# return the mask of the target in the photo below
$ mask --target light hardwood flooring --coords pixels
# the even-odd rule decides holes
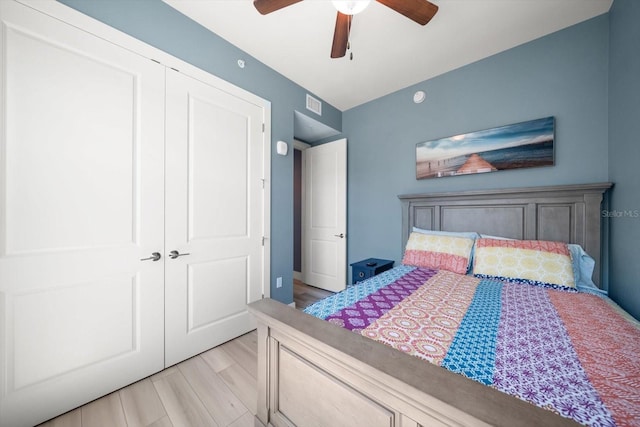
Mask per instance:
[[[253,331],[151,376],[44,423],[39,427],[196,427],[253,427],[257,400],[257,331]],[[296,280],[294,284],[294,300],[299,310],[332,293],[309,286]]]
[[[294,278],[293,284],[294,300],[296,307],[301,310],[321,299],[333,294],[333,292],[314,287],[307,285],[300,281]]]

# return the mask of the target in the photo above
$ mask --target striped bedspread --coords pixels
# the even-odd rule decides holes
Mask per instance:
[[[316,303],[304,310],[308,313],[480,382],[586,425],[597,426],[640,426],[640,326],[624,317],[604,298],[595,295],[465,276],[445,271],[400,266]]]

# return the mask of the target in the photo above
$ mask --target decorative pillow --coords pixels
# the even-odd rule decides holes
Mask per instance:
[[[412,231],[424,234],[438,235],[443,236],[460,237],[469,238],[474,240],[480,237],[478,233],[473,231],[467,232],[457,232],[445,231],[422,229],[417,227],[413,227]],[[472,246],[472,247],[468,265],[467,267],[466,274],[472,274],[472,264],[474,255],[475,245]]]
[[[441,235],[426,234],[417,232],[412,232],[406,245],[404,257],[402,263],[406,265],[446,270],[461,274],[466,274],[470,260],[471,252],[473,246],[474,240],[470,238]]]
[[[567,244],[561,242],[526,240],[510,240],[479,238],[476,243],[473,273],[477,275],[544,283],[563,287],[576,288],[571,256]]]
[[[572,266],[576,288],[583,291],[595,291],[596,294],[607,294],[607,292],[597,287],[592,279],[593,272],[595,265],[595,260],[588,254],[584,250],[579,244],[567,244],[571,256]],[[479,237],[503,240],[516,240],[511,238],[480,234]]]

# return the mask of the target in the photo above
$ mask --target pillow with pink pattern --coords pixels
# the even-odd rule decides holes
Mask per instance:
[[[403,265],[446,270],[461,274],[466,274],[471,257],[471,253],[474,243],[474,239],[454,236],[425,234],[417,232],[412,232],[407,242],[404,257],[402,261]]]

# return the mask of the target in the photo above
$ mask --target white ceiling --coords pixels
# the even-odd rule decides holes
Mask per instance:
[[[163,0],[168,4],[335,107],[343,111],[390,93],[607,12],[614,0],[430,0],[441,8],[432,21],[423,27],[374,0],[362,13],[354,16],[351,32],[351,44],[354,58],[330,59],[330,52],[336,16],[336,12],[329,0],[306,0],[264,16],[256,12],[251,0]]]

